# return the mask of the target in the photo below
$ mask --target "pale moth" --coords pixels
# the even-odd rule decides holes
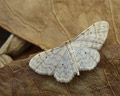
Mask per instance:
[[[79,75],[79,71],[90,70],[94,69],[99,61],[100,61],[100,55],[98,51],[99,50],[100,50],[103,44],[107,37],[108,33],[109,26],[108,22],[104,21],[100,21],[95,23],[85,30],[74,39],[71,41],[65,41],[67,42],[63,45],[46,51],[40,53],[35,56],[30,60],[29,64],[30,68],[34,70],[36,73],[46,75],[54,75],[57,81],[61,82],[65,82],[66,83],[70,81],[74,76],[77,72],[77,75]]]

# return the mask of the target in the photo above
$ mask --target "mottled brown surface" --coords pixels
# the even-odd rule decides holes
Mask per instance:
[[[15,62],[14,62],[8,66],[5,67],[0,70],[0,96],[120,96],[120,54],[120,46],[116,45],[111,45],[107,47],[103,49],[103,50],[101,53],[102,60],[101,61],[96,68],[92,71],[81,72],[81,75],[79,76],[75,76],[73,80],[69,83],[66,84],[57,82],[53,76],[45,76],[39,75],[32,70],[28,67],[28,63],[30,59],[30,58]],[[111,55],[111,53],[115,53]]]
[[[44,49],[47,49],[52,48],[58,46],[70,38],[67,36],[66,31],[68,32],[71,38],[75,37],[85,29],[92,24],[97,21],[105,20],[109,22],[110,24],[110,31],[108,39],[106,43],[111,44],[120,43],[120,37],[119,39],[120,34],[119,30],[120,24],[120,16],[119,11],[120,9],[119,4],[120,6],[120,1],[118,0],[36,0],[38,1],[30,0],[0,0],[0,14],[1,12],[0,19],[0,25],[11,32],[30,42],[39,46]]]
[[[1,69],[0,70],[0,96],[120,96],[120,31],[120,11],[119,13],[120,7],[120,1],[118,0],[60,0],[53,0],[54,10],[59,20],[57,20],[51,10],[51,4],[50,0],[35,0],[37,1],[29,0],[0,0],[0,13],[3,15],[0,15],[0,25],[15,34],[43,48],[43,49],[47,49],[55,47],[60,45],[64,41],[68,40],[68,37],[65,32],[64,28],[70,33],[71,38],[79,34],[82,30],[86,28],[93,23],[97,21],[104,20],[108,21],[110,24],[110,28],[108,37],[104,45],[100,51],[101,56],[101,60],[97,67],[92,71],[81,72],[81,76],[76,76],[71,82],[66,84],[57,82],[54,77],[50,76],[45,76],[39,75],[29,68],[28,65],[30,58],[15,62]],[[61,23],[64,27],[61,27]]]

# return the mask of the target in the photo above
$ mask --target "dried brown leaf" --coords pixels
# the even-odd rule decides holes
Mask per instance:
[[[119,13],[120,7],[119,8],[120,1],[116,0],[77,0],[67,0],[62,1],[58,0],[53,0],[53,3],[50,2],[50,0],[41,0],[37,1],[27,0],[0,0],[0,13],[3,15],[0,15],[0,25],[5,28],[25,39],[45,49],[53,48],[54,47],[59,46],[62,42],[67,40],[68,38],[65,32],[66,28],[72,38],[77,35],[84,29],[96,21],[101,20],[107,20],[110,24],[110,29],[108,37],[103,47],[100,52],[101,56],[101,60],[97,67],[92,71],[81,72],[81,76],[75,76],[73,80],[69,83],[65,84],[57,82],[53,76],[47,76],[39,75],[30,69],[28,65],[30,58],[15,62],[4,68],[0,69],[0,96],[59,96],[57,95],[64,96],[120,96],[120,54],[120,38],[119,29],[120,17]],[[53,11],[52,14],[51,8],[51,4],[55,5],[54,6],[54,10],[59,19],[58,21]],[[64,28],[60,26],[63,24]]]
[[[64,96],[119,96],[120,94],[120,70],[119,72],[120,66],[120,60],[119,58],[115,59],[112,60],[112,57],[110,56],[112,51],[117,54],[115,56],[119,57],[118,56],[120,53],[120,46],[112,45],[103,49],[101,53],[102,55],[102,59],[101,61],[96,68],[92,71],[81,72],[81,75],[79,76],[75,76],[73,80],[69,83],[65,84],[57,82],[53,76],[49,76],[39,75],[36,73],[31,69],[30,69],[28,65],[30,58],[19,61],[16,61],[1,69],[0,72],[0,96],[59,96],[57,95]],[[110,54],[107,56],[103,54],[105,54]],[[107,50],[109,49],[110,51]]]
[[[109,22],[110,24],[110,33],[108,39],[107,44],[116,44],[114,43],[120,44],[120,40],[119,36],[120,36],[119,32],[120,18],[119,11],[120,9],[119,4],[120,6],[120,1],[116,0],[92,0],[94,1],[88,0],[39,0],[35,1],[29,0],[0,0],[0,14],[1,12],[0,19],[0,25],[11,32],[30,42],[39,46],[43,48],[43,49],[47,49],[52,48],[58,46],[68,39],[73,38],[75,37],[85,29],[92,24],[97,21],[105,20]]]

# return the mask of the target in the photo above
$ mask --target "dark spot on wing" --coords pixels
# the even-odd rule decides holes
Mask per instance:
[[[84,33],[81,33],[81,35],[84,35]]]

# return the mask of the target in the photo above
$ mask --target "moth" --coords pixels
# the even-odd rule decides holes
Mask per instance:
[[[63,45],[46,51],[40,53],[35,56],[30,60],[29,64],[30,68],[34,70],[36,73],[44,75],[54,75],[57,81],[61,82],[65,82],[66,83],[70,81],[71,81],[75,74],[79,75],[80,74],[79,71],[83,71],[90,70],[94,69],[97,65],[97,64],[100,60],[100,55],[98,51],[99,50],[100,50],[106,39],[108,34],[109,26],[108,22],[104,21],[100,21],[95,23],[85,30],[75,38],[71,41],[65,41],[67,42]]]

